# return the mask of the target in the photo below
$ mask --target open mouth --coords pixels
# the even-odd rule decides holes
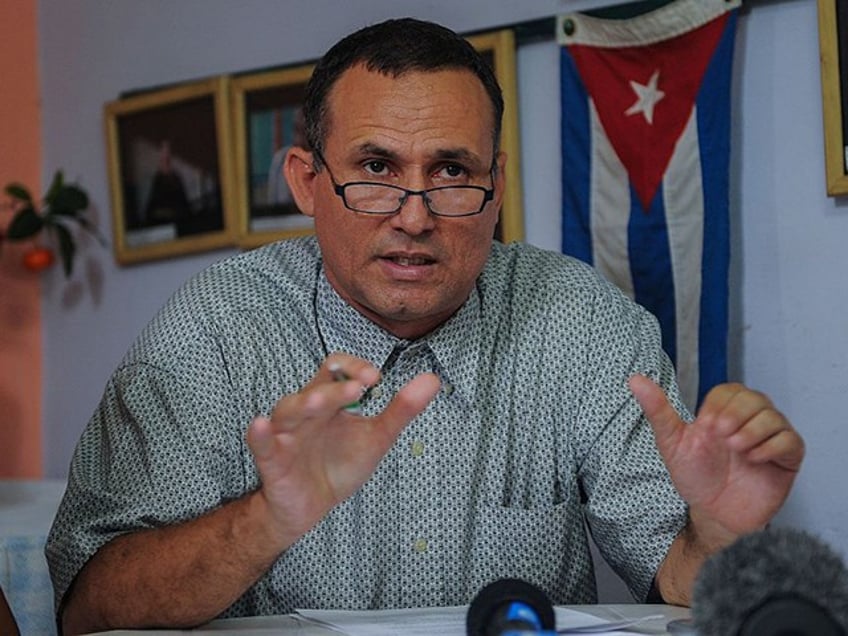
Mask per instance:
[[[389,256],[385,258],[397,265],[405,267],[422,266],[433,264],[435,260],[429,257],[417,256]]]

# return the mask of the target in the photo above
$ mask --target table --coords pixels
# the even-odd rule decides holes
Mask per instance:
[[[195,636],[219,636],[226,634],[245,636],[287,636],[329,636],[338,632],[321,626],[304,624],[293,616],[278,616],[215,620],[194,630],[116,630],[98,633],[98,636],[174,636],[189,634]],[[687,618],[691,615],[688,608],[666,605],[615,604],[611,605],[585,605],[568,607],[607,620],[618,620],[623,617],[632,618],[660,614],[663,618],[641,623],[633,634],[650,634],[659,635],[668,634],[666,626],[670,620],[681,618]]]
[[[15,618],[22,636],[56,634],[53,610],[53,591],[44,554],[45,541],[66,485],[65,480],[0,480],[0,585]]]

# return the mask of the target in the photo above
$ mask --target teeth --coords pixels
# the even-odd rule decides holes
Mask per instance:
[[[398,264],[404,266],[413,266],[426,265],[429,261],[426,259],[420,258],[416,258],[396,257],[391,259]]]

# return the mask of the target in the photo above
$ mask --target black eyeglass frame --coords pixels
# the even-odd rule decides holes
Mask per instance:
[[[421,196],[424,203],[429,213],[435,216],[443,218],[460,218],[478,215],[482,213],[487,203],[493,200],[494,194],[494,164],[489,173],[492,184],[491,188],[473,185],[440,186],[421,190],[414,190],[390,184],[366,181],[356,181],[339,184],[336,180],[323,154],[318,150],[313,150],[320,162],[327,170],[334,188],[334,193],[341,198],[345,207],[353,212],[375,216],[391,216],[400,212],[411,195]],[[363,210],[353,207],[348,203],[345,193],[346,188],[353,186],[361,186],[363,185],[387,188],[403,192],[403,196],[399,198],[397,208],[391,211],[383,212],[378,212]],[[458,189],[479,191],[484,193],[483,201],[477,211],[458,214],[446,214],[438,212],[432,209],[428,194],[435,191],[454,190]]]

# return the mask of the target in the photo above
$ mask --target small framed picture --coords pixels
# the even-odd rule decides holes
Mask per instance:
[[[467,39],[483,56],[491,65],[502,90],[504,102],[504,109],[500,145],[501,149],[507,153],[508,159],[505,172],[506,184],[500,218],[495,234],[495,238],[505,243],[524,240],[524,228],[521,179],[517,81],[516,76],[515,36],[512,29],[502,29],[470,36]]]
[[[115,260],[123,264],[170,257],[233,245],[236,237],[231,188],[232,175],[230,119],[228,112],[228,80],[224,76],[135,94],[107,103],[105,110],[108,168],[113,218]]]
[[[236,76],[231,80],[235,167],[235,189],[238,235],[238,242],[241,247],[250,248],[273,241],[314,232],[313,220],[299,211],[293,200],[283,173],[283,161],[289,148],[294,145],[305,146],[302,112],[305,89],[315,64],[303,65]]]
[[[818,0],[818,13],[824,137],[825,154],[826,188],[829,196],[843,196],[848,194],[848,7],[846,3],[835,0]]]

